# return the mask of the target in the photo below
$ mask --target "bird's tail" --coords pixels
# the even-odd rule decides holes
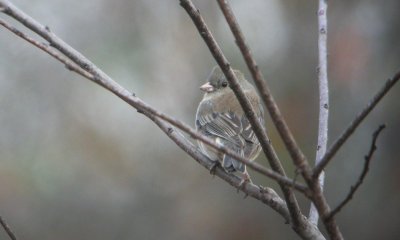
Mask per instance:
[[[222,164],[223,168],[229,172],[233,172],[236,171],[244,173],[245,171],[245,165],[242,163],[225,154],[223,158],[223,160]]]

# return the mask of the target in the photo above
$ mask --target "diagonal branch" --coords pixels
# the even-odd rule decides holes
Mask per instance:
[[[373,97],[369,102],[365,108],[361,111],[344,131],[340,136],[332,145],[316,167],[314,168],[313,173],[313,178],[317,178],[321,172],[326,166],[337,152],[348,139],[354,132],[360,124],[365,118],[375,107],[379,102],[387,93],[398,81],[400,78],[400,70],[392,78],[388,79],[384,85]]]
[[[251,124],[252,128],[260,142],[263,150],[269,161],[271,168],[282,175],[285,175],[284,170],[275,152],[263,127],[255,115],[252,107],[244,92],[241,88],[231,67],[229,62],[223,54],[220,48],[211,33],[204,21],[199,11],[190,0],[180,0],[180,5],[185,9],[192,20],[198,31],[208,47],[211,53],[225,75],[231,88],[235,94],[245,113]],[[295,230],[302,225],[303,220],[301,217],[301,212],[296,198],[293,192],[287,186],[280,184],[289,208],[291,215],[292,223]]]
[[[2,225],[2,226],[6,232],[8,236],[9,236],[11,240],[17,240],[16,236],[15,235],[11,229],[2,217],[0,215],[0,225]]]
[[[328,217],[329,218],[331,218],[341,211],[341,210],[353,197],[355,193],[361,185],[367,174],[369,170],[369,166],[374,153],[375,152],[377,148],[376,143],[379,136],[379,135],[386,126],[384,124],[379,126],[379,127],[373,134],[372,142],[368,153],[364,158],[365,162],[364,161],[364,166],[362,172],[357,181],[351,188],[346,198],[333,210],[332,211]]]
[[[235,16],[227,0],[218,0],[218,3],[233,34],[236,42],[249,69],[263,101],[269,112],[271,117],[284,143],[296,166],[303,173],[311,170],[308,164],[308,161],[298,145],[279,109],[261,72],[255,60],[247,43]]]
[[[146,105],[138,98],[136,98],[139,102],[132,101],[133,95],[124,89],[115,82],[110,84],[115,88],[110,89],[109,86],[105,86],[101,80],[108,82],[100,77],[94,77],[96,73],[88,73],[73,62],[72,62],[47,45],[39,42],[28,36],[9,24],[0,19],[0,25],[2,25],[14,33],[52,56],[56,59],[64,64],[68,69],[76,72],[82,76],[100,85],[113,92],[125,101],[142,112],[146,111],[166,121],[187,133],[192,137],[199,140],[212,147],[215,148],[224,153],[231,156],[241,162],[242,162],[254,170],[281,183],[292,187],[301,192],[306,193],[307,188],[303,185],[296,182],[289,178],[264,167],[241,156],[235,152],[227,148],[217,144],[210,139],[200,134],[195,130],[183,123],[173,118]],[[116,88],[121,90],[118,93],[114,92]]]

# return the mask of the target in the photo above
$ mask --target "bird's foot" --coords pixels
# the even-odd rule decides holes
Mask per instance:
[[[244,174],[242,179],[239,184],[237,188],[237,190],[238,194],[240,190],[244,191],[246,184],[251,183],[252,183],[251,179],[249,175],[246,170],[246,172]],[[248,196],[248,195],[245,191],[245,195],[244,198],[247,198]]]
[[[260,193],[262,193],[262,194],[266,192],[267,192],[267,188],[261,185],[258,185]]]
[[[221,164],[217,161],[215,161],[211,167],[210,170],[210,174],[214,176],[215,176],[216,170],[216,168]]]

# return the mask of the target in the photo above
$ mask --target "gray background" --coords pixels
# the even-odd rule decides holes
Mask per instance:
[[[62,240],[83,239],[298,239],[277,213],[253,199],[243,200],[243,196],[218,178],[213,179],[205,169],[201,167],[180,150],[148,120],[109,92],[65,69],[62,64],[0,27],[0,213],[12,227],[20,239]],[[122,85],[153,106],[192,125],[197,105],[203,95],[198,89],[215,63],[188,16],[177,1],[138,0],[134,1],[111,1],[15,0],[15,4],[41,22],[89,58]],[[298,142],[310,159],[314,159],[317,133],[318,101],[316,66],[317,62],[317,1],[235,0],[232,5],[255,56]],[[335,139],[382,84],[400,68],[400,19],[398,15],[399,0],[373,1],[347,1],[329,1],[329,66],[331,106],[330,117],[330,142]],[[333,207],[343,198],[361,171],[364,156],[368,151],[372,133],[382,122],[389,126],[382,135],[366,181],[351,203],[338,216],[338,222],[346,239],[400,239],[398,214],[400,210],[399,177],[399,86],[395,86],[339,153],[328,169],[326,194]],[[232,65],[249,74],[220,11],[215,1],[195,1]],[[289,175],[294,176],[294,170],[282,143],[268,118],[267,125],[271,139]],[[250,172],[257,184],[276,187],[270,180]],[[309,212],[305,199],[300,197],[302,208]],[[258,162],[266,164],[265,157],[259,156]],[[1,229],[0,239],[8,239]]]

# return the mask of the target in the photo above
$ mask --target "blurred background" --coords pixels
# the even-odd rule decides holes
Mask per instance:
[[[212,176],[171,142],[154,124],[111,93],[71,72],[47,55],[0,27],[0,215],[4,217],[20,239],[42,240],[93,239],[299,239],[281,217],[268,207],[250,198],[245,199],[226,183]],[[216,64],[185,11],[179,5],[179,1],[158,1],[152,0],[118,1],[14,0],[15,4],[42,23],[90,59],[117,81],[152,106],[193,126],[195,112],[202,95],[198,88],[205,80],[212,67]],[[298,142],[310,160],[315,158],[318,114],[317,53],[317,1],[232,0],[232,6],[265,77]],[[400,24],[398,0],[372,1],[343,0],[330,2],[329,11],[330,142],[335,139],[389,77],[400,69]],[[337,220],[346,239],[400,239],[399,219],[400,207],[400,150],[398,146],[400,133],[399,86],[395,86],[361,126],[329,166],[327,174],[326,194],[332,207],[343,199],[361,172],[364,156],[369,149],[372,133],[382,123],[388,124],[378,141],[378,147],[366,180],[351,202],[338,216]],[[216,1],[194,1],[232,65],[250,76]],[[291,161],[269,118],[267,124],[271,138],[289,176],[295,175]],[[251,171],[255,183],[277,188],[275,183]],[[302,208],[308,213],[308,203],[300,196]],[[267,165],[266,159],[260,155],[258,162]],[[1,18],[21,26],[2,14]],[[1,228],[0,239],[8,239]]]

